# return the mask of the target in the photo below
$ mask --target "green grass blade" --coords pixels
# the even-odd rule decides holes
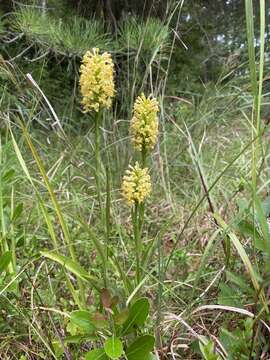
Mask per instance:
[[[21,123],[22,128],[24,137],[29,147],[37,165],[40,173],[43,179],[50,196],[56,213],[63,232],[65,240],[69,250],[72,259],[76,262],[76,258],[75,251],[72,244],[69,231],[56,196],[53,188],[49,180],[42,162],[41,159],[38,154],[37,151],[32,142],[29,134],[25,126]]]
[[[204,252],[201,258],[200,264],[198,270],[197,270],[194,282],[192,294],[191,298],[193,298],[195,292],[202,273],[203,273],[204,267],[205,269],[206,262],[208,258],[214,251],[216,247],[219,243],[219,241],[216,241],[215,243],[216,238],[219,234],[220,233],[220,229],[216,230],[209,240],[206,247]]]
[[[245,0],[246,20],[246,26],[248,45],[249,62],[250,74],[251,84],[252,88],[253,96],[257,96],[257,84],[256,65],[255,57],[254,40],[255,39],[254,32],[254,25],[253,21],[254,17],[253,8],[253,1],[251,0]]]
[[[52,222],[46,207],[39,193],[29,172],[26,164],[20,150],[15,138],[11,129],[10,128],[10,132],[15,152],[20,165],[28,180],[32,186],[34,190],[40,207],[47,225],[48,231],[52,240],[55,251],[59,246]]]
[[[264,291],[259,282],[259,274],[257,274],[253,267],[249,258],[243,246],[237,237],[234,233],[230,231],[228,226],[218,214],[215,214],[215,218],[217,221],[219,225],[228,235],[243,262],[244,265],[249,275],[254,288],[255,289],[262,304],[267,310],[268,308]]]
[[[85,281],[89,280],[90,281],[98,281],[95,277],[90,275],[81,265],[65,256],[59,254],[55,252],[45,251],[41,251],[41,255],[54,261],[58,263],[68,270],[69,271],[81,279]]]

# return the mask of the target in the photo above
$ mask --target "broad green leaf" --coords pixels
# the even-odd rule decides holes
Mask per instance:
[[[127,320],[129,316],[129,310],[127,309],[122,310],[119,314],[115,315],[114,320],[117,325],[123,325]]]
[[[158,360],[156,356],[154,354],[150,353],[145,357],[145,360]]]
[[[69,258],[51,251],[41,251],[41,255],[54,261],[58,263],[77,276],[83,280],[96,280],[93,276],[89,275],[85,269],[80,265]]]
[[[150,352],[153,350],[155,341],[154,337],[150,335],[143,335],[135,340],[128,348],[126,351],[126,355],[128,359],[129,360],[148,360],[149,358]]]
[[[8,266],[12,259],[12,252],[10,251],[8,251],[4,253],[0,258],[0,273],[4,271]]]
[[[105,353],[104,349],[95,349],[88,352],[87,353],[85,357],[85,360],[107,360],[108,358],[106,354]]]
[[[87,311],[83,310],[75,310],[77,311],[73,311],[70,316],[70,321],[76,325],[80,328],[89,333],[93,332],[95,329],[94,325],[93,325],[91,317],[91,313]]]
[[[149,313],[150,304],[147,298],[140,298],[133,304],[129,310],[129,316],[124,325],[123,329],[123,333],[125,333],[129,331],[134,325],[139,325],[137,326],[143,325],[146,320]]]
[[[109,338],[105,341],[104,348],[104,349],[106,353],[109,357],[111,359],[118,359],[121,355],[123,352],[123,346],[121,341],[119,338],[112,336],[114,337]]]
[[[76,326],[73,322],[69,321],[66,327],[66,331],[72,335],[73,336],[79,334],[78,328],[77,325]]]

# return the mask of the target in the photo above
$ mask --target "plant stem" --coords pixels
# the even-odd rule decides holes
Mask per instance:
[[[95,177],[97,194],[100,210],[102,212],[101,190],[100,181],[101,171],[101,167],[100,148],[100,124],[102,116],[102,112],[100,111],[96,114],[95,119],[95,167],[96,165],[95,173]]]
[[[145,147],[145,145],[143,145],[141,153],[141,164],[143,168],[147,165],[146,164],[147,151]]]
[[[142,231],[144,222],[145,204],[143,203],[139,204],[138,205],[138,228],[140,243],[140,254],[141,256],[142,248],[142,240],[141,242],[142,235]],[[146,164],[147,155],[147,151],[144,145],[141,152],[141,164],[142,168],[145,168]]]
[[[108,170],[106,167],[106,207],[104,210],[102,202],[101,184],[100,180],[102,176],[102,165],[100,153],[101,143],[100,128],[102,117],[102,112],[100,109],[95,116],[95,173],[96,189],[99,206],[100,212],[100,216],[102,224],[106,229],[105,234],[105,254],[106,260],[103,266],[103,274],[104,280],[103,278],[105,288],[107,288],[107,270],[108,252],[108,248],[110,229],[110,175]]]
[[[108,251],[109,247],[109,243],[111,230],[111,217],[110,219],[111,213],[111,179],[109,167],[106,167],[106,210],[105,214],[106,226],[106,237],[105,252],[106,260],[104,264],[104,281],[106,289],[107,287],[107,264],[109,255]]]
[[[141,247],[141,234],[139,222],[139,206],[138,202],[135,202],[133,213],[133,220],[134,238],[135,242],[136,262],[136,276],[137,286],[140,282],[141,276],[140,271],[140,267]]]
[[[161,326],[162,316],[161,309],[162,311],[162,306],[163,286],[164,275],[163,272],[163,252],[161,240],[161,236],[159,236],[158,239],[158,284],[157,305],[156,326],[156,331],[155,336],[156,334],[157,348],[163,349],[162,348],[162,339],[160,330]]]

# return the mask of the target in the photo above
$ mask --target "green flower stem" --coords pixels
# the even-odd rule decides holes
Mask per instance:
[[[159,235],[158,242],[158,287],[157,302],[156,323],[156,329],[155,334],[157,345],[158,348],[162,348],[162,342],[161,329],[160,324],[162,324],[162,303],[163,291],[164,275],[162,269],[163,271],[163,254],[162,249],[161,238]]]
[[[111,230],[111,177],[109,167],[106,167],[106,206],[105,217],[106,227],[105,252],[106,260],[104,264],[104,284],[107,289],[107,264],[109,256],[109,251],[108,253]]]
[[[95,120],[95,167],[96,165],[95,173],[95,177],[97,194],[100,210],[102,211],[101,191],[100,181],[101,171],[101,167],[100,148],[100,124],[102,117],[102,111],[100,111],[96,113]]]
[[[96,189],[99,207],[100,211],[101,221],[104,226],[104,223],[106,228],[105,245],[105,256],[108,261],[108,248],[110,229],[110,174],[106,169],[106,208],[103,208],[102,200],[101,185],[100,181],[102,177],[102,164],[100,152],[101,144],[101,136],[100,127],[102,119],[102,110],[101,110],[95,114],[95,175]],[[107,287],[107,260],[103,264],[103,276],[104,286]]]
[[[146,165],[147,151],[147,150],[145,146],[145,145],[142,146],[141,155],[141,163],[143,169]]]
[[[138,205],[138,210],[139,214],[138,215],[138,220],[139,234],[140,240],[142,237],[142,232],[144,221],[145,208],[145,204],[143,203],[142,203]],[[145,147],[145,145],[143,145],[141,153],[141,164],[142,168],[145,168],[146,166],[147,155],[147,151]],[[141,243],[141,253],[142,251],[142,241]]]
[[[135,242],[136,262],[136,278],[137,284],[139,284],[141,279],[140,263],[141,253],[142,244],[141,241],[141,234],[139,220],[139,211],[140,205],[136,201],[134,207],[132,211],[133,222],[134,238]]]

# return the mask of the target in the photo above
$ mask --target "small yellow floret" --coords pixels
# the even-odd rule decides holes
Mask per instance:
[[[95,48],[91,51],[87,51],[83,58],[80,70],[80,78],[79,82],[82,96],[82,103],[85,113],[93,110],[97,112],[102,108],[110,108],[112,103],[112,98],[115,93],[114,81],[113,77],[114,73],[114,65],[110,54],[106,52],[102,54],[99,54],[99,49]]]
[[[140,168],[140,167],[137,161],[134,167],[130,165],[128,170],[126,170],[126,174],[123,178],[122,189],[122,194],[125,199],[130,206],[136,202],[140,204],[150,195],[152,188],[151,183],[151,179],[147,168]]]
[[[143,147],[146,150],[152,150],[155,145],[157,141],[158,133],[158,119],[157,114],[159,110],[159,106],[158,101],[154,98],[149,97],[147,99],[143,93],[136,100],[134,105],[133,116],[130,126],[130,132],[135,149],[142,151]]]

